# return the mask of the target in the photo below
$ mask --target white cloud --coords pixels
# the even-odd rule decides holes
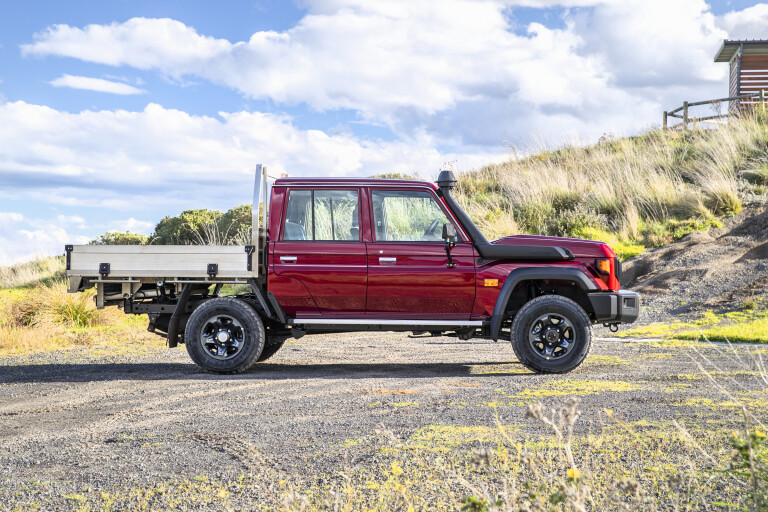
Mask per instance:
[[[174,19],[133,18],[123,23],[78,27],[55,25],[35,35],[35,42],[21,46],[24,55],[59,55],[96,63],[157,71],[176,80],[190,75],[232,88],[251,98],[268,98],[280,104],[306,104],[315,110],[352,109],[365,121],[386,124],[402,137],[415,137],[421,132],[429,133],[442,144],[499,147],[505,137],[516,139],[542,135],[558,140],[578,134],[590,140],[605,131],[635,131],[659,120],[661,112],[683,101],[718,96],[724,89],[725,67],[712,62],[717,46],[733,27],[768,19],[761,5],[717,19],[703,0],[638,0],[616,1],[582,0],[447,0],[440,2],[337,0],[306,0],[307,14],[289,30],[255,32],[248,41],[235,42],[206,36]],[[509,11],[519,7],[588,7],[565,12],[566,28],[556,30],[534,22],[521,32],[511,25]],[[533,135],[521,119],[543,128]]]
[[[49,83],[55,87],[64,87],[123,95],[133,95],[146,93],[146,91],[127,84],[103,79],[65,74]]]
[[[253,168],[257,162],[268,164],[277,172],[287,172],[292,175],[331,176],[363,175],[386,171],[419,171],[428,175],[435,173],[445,161],[457,160],[463,168],[478,166],[503,155],[483,152],[467,154],[439,151],[433,138],[425,134],[406,140],[388,142],[363,140],[348,134],[329,135],[317,130],[300,131],[287,117],[261,113],[221,113],[219,117],[197,116],[151,104],[141,112],[115,111],[86,111],[74,114],[22,102],[0,103],[0,196],[28,198],[57,204],[131,211],[162,205],[166,212],[175,206],[204,207],[212,203],[236,205],[249,200]]]
[[[726,31],[731,39],[766,39],[768,36],[768,4],[760,3],[740,11],[733,11],[726,14],[718,21],[718,25]]]
[[[108,229],[109,231],[132,232],[146,234],[150,234],[154,229],[156,222],[142,221],[132,217],[128,219],[116,221],[111,223]]]
[[[88,243],[88,237],[72,236],[54,219],[45,220],[31,219],[26,219],[22,214],[14,212],[0,212],[0,266],[5,266],[40,256],[46,256],[63,253],[65,243]]]

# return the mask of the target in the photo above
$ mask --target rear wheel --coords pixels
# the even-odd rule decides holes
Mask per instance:
[[[273,342],[265,346],[262,352],[257,361],[257,362],[261,362],[266,360],[270,358],[278,352],[283,346],[285,342],[285,339],[280,339],[279,341]]]
[[[573,300],[557,295],[537,297],[525,304],[516,315],[511,328],[512,344],[516,355],[522,364],[531,370],[541,373],[566,373],[578,367],[584,360],[590,351],[592,334],[590,321],[585,311]]]
[[[185,330],[185,345],[192,360],[205,371],[215,373],[239,373],[249,369],[259,358],[265,346],[265,330],[261,320],[253,309],[246,303],[238,299],[225,297],[208,300],[196,309],[190,317]]]

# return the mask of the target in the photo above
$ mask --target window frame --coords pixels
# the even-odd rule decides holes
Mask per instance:
[[[285,196],[283,213],[280,225],[280,234],[278,239],[280,242],[297,243],[362,243],[364,240],[363,219],[362,212],[364,199],[360,187],[350,186],[337,187],[331,186],[295,186],[291,187],[287,187]],[[316,240],[312,239],[298,240],[284,240],[285,227],[291,192],[294,191],[307,191],[311,192],[318,191],[349,191],[356,192],[358,209],[358,240]],[[312,195],[312,200],[314,200],[314,195]],[[313,208],[313,218],[314,216],[314,206]]]
[[[432,198],[448,220],[454,225],[457,235],[457,243],[467,242],[468,238],[460,224],[441,198],[437,195],[433,189],[421,186],[415,186],[411,187],[399,185],[400,186],[374,186],[368,187],[367,191],[369,212],[371,243],[406,244],[445,244],[443,240],[437,240],[431,241],[425,240],[407,241],[381,240],[376,240],[375,218],[373,204],[373,191],[395,191],[426,192]]]

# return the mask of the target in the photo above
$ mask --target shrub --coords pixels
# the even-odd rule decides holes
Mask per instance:
[[[65,282],[55,282],[50,285],[41,284],[29,296],[29,301],[25,308],[32,313],[32,324],[59,325],[70,328],[80,328],[93,326],[101,323],[106,313],[97,309],[94,301],[95,291],[91,289],[81,293],[68,293]]]

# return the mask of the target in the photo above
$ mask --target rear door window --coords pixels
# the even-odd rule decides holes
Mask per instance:
[[[359,195],[357,190],[316,190],[292,189],[289,193],[283,230],[282,241],[360,241],[359,218]]]

